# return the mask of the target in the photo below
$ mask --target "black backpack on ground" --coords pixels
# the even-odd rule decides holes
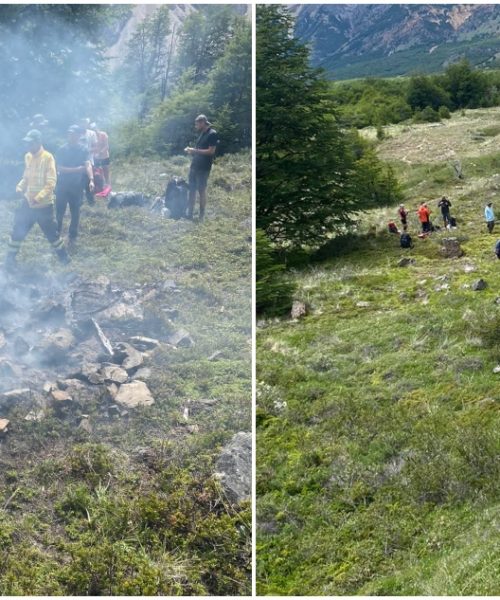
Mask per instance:
[[[184,179],[178,177],[174,177],[168,182],[165,193],[165,207],[169,209],[171,218],[175,219],[179,219],[186,216],[188,205],[188,199],[189,187],[187,183]]]
[[[455,217],[451,216],[450,216],[448,220],[451,227],[455,227],[457,226],[457,222]]]
[[[402,233],[400,237],[400,244],[401,248],[412,248],[413,246],[412,239],[409,233]]]
[[[495,253],[498,259],[499,258],[500,260],[500,241],[499,239],[496,243],[495,248]]]

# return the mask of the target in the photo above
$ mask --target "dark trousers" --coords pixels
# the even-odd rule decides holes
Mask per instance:
[[[442,216],[445,227],[446,226],[450,223],[450,212],[448,211],[442,211]]]
[[[27,236],[34,225],[37,223],[48,240],[56,252],[63,248],[63,242],[59,235],[52,205],[40,208],[31,208],[25,199],[22,204],[15,212],[13,228],[9,245],[9,251],[13,254],[17,254],[22,242]]]
[[[71,240],[75,240],[78,234],[78,229],[80,217],[80,212],[82,201],[83,192],[81,188],[76,190],[66,189],[56,190],[56,215],[58,231],[61,235],[63,222],[68,204],[69,207],[71,218],[69,229],[69,237]]]
[[[426,222],[422,222],[422,232],[425,233],[430,232],[431,228],[430,226],[430,222],[428,221]]]
[[[487,226],[489,233],[492,233],[494,228],[495,222],[496,221],[487,221]]]

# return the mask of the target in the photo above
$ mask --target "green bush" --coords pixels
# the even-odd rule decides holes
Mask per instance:
[[[413,119],[416,123],[435,122],[440,122],[441,120],[440,116],[436,110],[429,106],[426,106],[423,110],[415,112]]]
[[[451,118],[451,114],[449,108],[446,106],[443,105],[439,107],[438,113],[440,118],[443,119],[449,119]]]

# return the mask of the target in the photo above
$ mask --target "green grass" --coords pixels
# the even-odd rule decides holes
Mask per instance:
[[[500,264],[492,252],[497,236],[487,234],[482,216],[484,204],[494,191],[484,181],[496,172],[496,153],[463,164],[467,179],[461,183],[448,176],[445,163],[398,166],[410,209],[421,199],[449,195],[461,227],[451,234],[459,237],[466,254],[462,259],[442,259],[439,254],[441,232],[424,241],[416,239],[413,251],[400,250],[398,240],[383,231],[395,209],[377,210],[360,218],[357,234],[351,237],[344,252],[335,241],[316,255],[319,260],[289,275],[297,287],[296,297],[310,304],[312,313],[301,321],[267,321],[257,334],[258,425],[257,518],[258,593],[265,595],[463,595],[493,594],[498,591],[500,551],[498,536],[500,424],[500,378],[492,371],[500,359],[499,315]],[[487,290],[475,293],[469,286],[480,277],[488,282]],[[401,256],[413,256],[415,265],[403,269],[396,265]],[[416,234],[416,216],[410,218],[411,233]]]
[[[162,306],[180,311],[174,327],[188,329],[195,342],[194,348],[157,351],[148,362],[153,372],[148,384],[155,398],[154,406],[132,412],[128,418],[110,421],[99,414],[98,404],[84,407],[94,428],[91,435],[51,413],[39,423],[24,421],[25,411],[15,407],[9,415],[12,428],[0,448],[0,593],[4,595],[238,595],[250,593],[251,524],[249,503],[230,504],[213,475],[220,450],[236,432],[250,430],[251,400],[251,251],[249,218],[251,214],[251,167],[249,154],[242,153],[218,159],[209,182],[207,218],[203,224],[163,219],[137,207],[109,211],[102,202],[82,210],[81,237],[69,268],[57,265],[43,236],[34,228],[18,257],[23,272],[72,272],[85,277],[107,276],[117,287],[132,288],[173,279],[182,293],[161,293],[146,303],[144,308],[158,328],[172,329]],[[161,194],[170,175],[187,175],[188,161],[182,157],[166,161],[152,160],[113,165],[112,175],[115,189]],[[194,414],[189,421],[200,429],[192,434],[182,424],[182,411],[187,401],[210,397],[217,400],[213,408]],[[5,201],[0,243],[6,248],[15,202]],[[218,361],[208,361],[208,357],[216,351],[223,351]]]

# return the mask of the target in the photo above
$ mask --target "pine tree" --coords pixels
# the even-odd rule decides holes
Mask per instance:
[[[376,157],[368,153],[363,161],[355,154],[351,138],[344,133],[339,124],[328,84],[321,71],[309,66],[309,50],[291,36],[293,21],[287,9],[279,5],[259,5],[257,9],[257,54],[256,58],[257,110],[257,224],[274,242],[293,246],[316,245],[326,239],[334,232],[345,231],[353,222],[354,212],[393,201],[395,195],[384,193],[387,183],[393,181],[383,171]],[[371,181],[370,194],[366,195],[360,184],[364,181]]]

